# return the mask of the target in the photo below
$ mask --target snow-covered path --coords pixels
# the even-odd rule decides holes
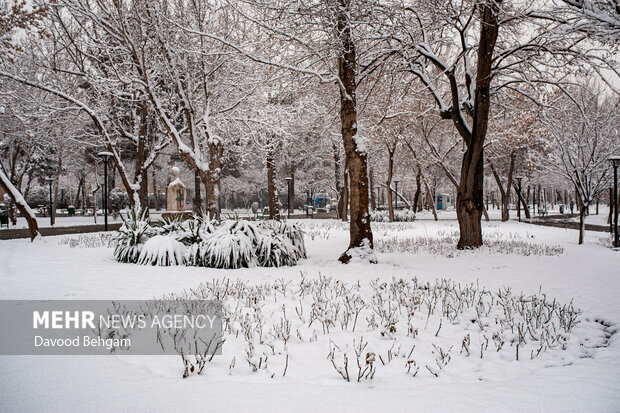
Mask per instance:
[[[455,369],[438,377],[378,377],[366,383],[346,383],[333,371],[326,374],[300,355],[298,364],[293,358],[289,376],[271,378],[265,374],[229,375],[226,361],[222,371],[210,370],[204,375],[180,379],[178,357],[92,356],[0,356],[0,412],[64,411],[254,411],[434,411],[613,412],[620,411],[620,334],[614,334],[606,347],[565,367],[556,364],[508,362],[485,368],[484,377],[477,377],[475,372]],[[314,238],[306,237],[309,258],[293,268],[262,268],[231,270],[179,267],[147,267],[116,263],[109,248],[73,248],[57,243],[61,237],[50,237],[31,244],[26,240],[0,241],[0,299],[143,299],[195,287],[201,282],[224,277],[258,283],[280,279],[298,280],[302,271],[307,277],[330,276],[348,283],[367,283],[373,279],[410,278],[414,276],[423,281],[447,278],[462,283],[477,282],[491,291],[508,286],[518,293],[534,294],[541,291],[564,302],[571,300],[583,311],[583,316],[603,320],[617,330],[620,322],[620,254],[601,246],[597,234],[590,233],[586,245],[576,246],[576,231],[521,224],[492,222],[485,224],[485,233],[537,243],[559,244],[566,250],[559,256],[525,256],[494,254],[487,252],[464,252],[451,258],[422,253],[416,255],[399,253],[379,254],[379,265],[340,264],[335,260],[347,243],[346,227],[333,221],[305,223]],[[380,224],[373,226],[376,239],[394,236],[433,236],[458,229],[455,221],[420,221],[409,224]]]

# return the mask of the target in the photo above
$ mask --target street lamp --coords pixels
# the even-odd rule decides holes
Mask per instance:
[[[101,157],[104,163],[104,187],[103,198],[104,220],[104,230],[108,232],[108,219],[107,221],[108,213],[108,208],[107,203],[108,199],[107,178],[107,163],[109,158],[114,155],[110,152],[105,151],[103,152],[98,152],[97,156]],[[96,210],[95,213],[96,215]]]
[[[614,208],[613,199],[613,195],[614,191],[612,187],[610,185],[609,190],[609,206],[610,210],[609,214],[610,234],[613,234],[613,215],[615,207]]]
[[[521,193],[521,189],[522,177],[516,177],[516,179],[518,183],[518,190],[517,203],[517,207],[518,221],[521,222],[521,216],[520,209],[521,211],[520,205]]]
[[[399,180],[395,180],[395,209],[397,209],[398,193],[398,186]]]
[[[50,226],[54,226],[53,214],[52,193],[52,184],[55,180],[55,178],[53,177],[47,177],[46,176],[45,181],[47,181],[49,185],[49,206],[50,222]]]
[[[614,219],[614,247],[616,248],[620,247],[620,239],[618,236],[618,206],[617,208],[618,201],[617,197],[618,191],[618,178],[617,174],[618,170],[618,166],[620,166],[620,156],[612,156],[608,158],[612,164],[614,171],[614,186],[613,197]]]
[[[290,219],[291,199],[291,183],[293,179],[292,177],[287,177],[285,179],[287,183],[287,191],[288,195],[287,206],[287,219]]]

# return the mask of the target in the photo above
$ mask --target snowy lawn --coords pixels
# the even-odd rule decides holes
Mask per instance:
[[[228,284],[230,293],[225,301],[231,317],[222,354],[206,367],[204,373],[184,379],[180,356],[0,356],[0,411],[269,411],[451,411],[470,412],[501,411],[547,412],[620,411],[620,270],[620,254],[602,246],[603,234],[588,232],[585,245],[576,246],[577,231],[494,221],[484,224],[488,245],[479,251],[455,251],[453,240],[459,225],[452,219],[373,225],[380,264],[340,264],[335,260],[346,247],[348,226],[337,221],[305,221],[308,258],[294,267],[223,270],[189,267],[156,267],[116,263],[110,247],[72,248],[70,240],[78,236],[47,237],[31,245],[26,239],[0,242],[0,299],[147,299],[171,293],[208,297]],[[527,332],[519,308],[538,319]],[[344,314],[353,313],[359,307],[359,316],[346,322]],[[358,359],[364,376],[358,383]],[[517,345],[523,335],[517,362]],[[576,326],[566,326],[575,316]],[[342,377],[348,370],[350,383]],[[344,371],[345,353],[349,364]]]

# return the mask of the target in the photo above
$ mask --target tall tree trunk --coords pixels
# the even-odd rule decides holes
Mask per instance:
[[[83,184],[84,186],[85,176],[80,174],[79,178],[78,185],[75,198],[73,204],[76,209],[80,206],[80,200]],[[81,205],[82,209],[83,208],[85,206]]]
[[[585,232],[585,217],[587,206],[582,202],[581,197],[577,198],[579,209],[579,236],[578,245],[579,245],[583,244],[584,240]]]
[[[482,245],[482,235],[481,220],[483,205],[484,164],[484,142],[487,130],[491,98],[490,85],[492,80],[491,71],[494,49],[498,35],[499,27],[498,16],[499,6],[493,1],[480,4],[479,11],[481,15],[480,36],[478,51],[476,86],[474,99],[473,122],[472,130],[469,135],[461,128],[466,137],[465,141],[467,148],[463,157],[456,207],[460,231],[460,237],[456,247],[460,249],[476,248]]]
[[[345,170],[343,176],[343,187],[342,192],[343,190],[342,201],[342,208],[340,213],[340,217],[342,221],[348,221],[349,205],[349,177],[348,170],[346,167],[346,159],[345,162]]]
[[[414,213],[418,212],[420,210],[419,207],[419,200],[421,189],[421,172],[419,168],[416,174],[416,189],[413,202],[413,209]]]
[[[424,184],[427,195],[427,200],[432,211],[433,215],[435,221],[438,221],[437,210],[436,211],[435,198],[430,189],[426,179],[424,175],[422,173],[422,180]]]
[[[370,195],[371,210],[376,210],[377,205],[376,202],[374,188],[374,175],[372,166],[369,171],[369,181],[370,189],[369,187]]]
[[[52,211],[51,225],[53,226],[55,225],[56,213],[58,203],[59,187],[59,180],[62,170],[62,150],[59,151],[57,169],[55,173],[55,179],[52,186],[53,190],[53,194]]]
[[[512,180],[515,162],[516,153],[513,150],[510,155],[509,169],[508,174],[508,178],[505,190],[500,178],[492,163],[489,162],[494,177],[497,183],[500,193],[501,197],[502,211],[502,222],[508,221],[510,216],[509,214],[509,210],[511,195]]]
[[[158,211],[160,210],[160,206],[159,201],[156,178],[156,174],[155,167],[153,167],[152,170],[152,182],[153,186],[154,202],[155,210]]]
[[[289,186],[287,186],[287,191],[289,191],[287,199],[288,203],[290,198],[290,205],[287,205],[287,211],[290,207],[291,214],[293,214],[295,209],[295,182],[296,164],[292,162],[290,168],[289,173],[290,173],[289,177],[291,178]]]
[[[337,198],[337,214],[339,219],[346,220],[346,218],[343,219],[344,202],[344,188],[343,184],[341,180],[340,163],[340,158],[339,154],[338,147],[335,143],[332,143],[333,154],[334,158],[334,175],[335,183]]]
[[[197,215],[201,212],[202,208],[201,186],[202,182],[201,182],[199,174],[195,171],[194,182],[195,191],[194,202],[194,211]]]
[[[146,216],[149,216],[148,190],[148,170],[142,167],[140,175],[141,175],[140,184],[139,194],[140,200],[140,209],[144,212]]]
[[[220,199],[220,191],[221,175],[223,164],[223,146],[222,141],[218,138],[211,137],[208,142],[209,150],[209,172],[207,175],[206,180],[201,176],[206,187],[206,204],[207,210],[212,218],[219,218],[221,210]]]
[[[280,220],[280,215],[276,184],[276,177],[275,162],[272,149],[270,149],[267,154],[266,164],[267,164],[268,195],[269,203],[269,209],[270,219]]]
[[[513,187],[517,196],[518,196],[524,211],[526,220],[531,218],[529,207],[527,201],[523,196],[523,194],[519,194],[518,188],[516,184],[514,183],[513,182]],[[528,197],[529,195],[529,186],[528,188]]]
[[[351,31],[350,10],[350,0],[339,0],[339,7],[337,11],[337,33],[339,34],[342,48],[341,54],[338,58],[338,67],[340,83],[340,102],[341,132],[347,160],[347,168],[349,175],[350,221],[350,241],[348,249],[340,256],[339,260],[344,263],[348,263],[352,257],[352,249],[361,249],[358,255],[371,262],[377,262],[371,251],[373,247],[373,237],[370,224],[369,207],[369,189],[367,171],[367,154],[364,147],[360,147],[359,136],[357,136],[356,79],[356,51]]]
[[[389,215],[389,222],[394,222],[394,214],[393,195],[392,186],[391,186],[393,174],[393,163],[394,151],[388,147],[388,160],[387,175],[387,179],[386,183],[387,189],[388,209]]]

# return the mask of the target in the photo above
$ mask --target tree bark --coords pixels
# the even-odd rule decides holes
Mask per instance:
[[[587,207],[582,201],[581,198],[578,198],[579,210],[579,223],[580,221],[579,230],[579,236],[578,245],[579,245],[583,244],[584,240],[585,230],[585,215]]]
[[[338,148],[336,144],[332,143],[333,154],[334,158],[334,174],[335,184],[337,196],[337,214],[339,219],[343,219],[344,199],[344,187],[341,180],[340,163],[340,158]]]
[[[139,194],[140,198],[140,208],[145,214],[145,216],[149,216],[148,193],[148,170],[143,167],[140,174],[141,174]]]
[[[391,185],[393,174],[393,164],[394,150],[388,146],[388,159],[387,176],[386,185],[387,189],[388,209],[389,222],[394,222],[394,216],[393,193]]]
[[[419,168],[416,174],[416,189],[414,197],[413,205],[414,213],[418,212],[420,210],[418,205],[421,189],[421,172]]]
[[[343,175],[342,202],[342,208],[340,213],[340,217],[342,221],[348,221],[349,201],[349,177],[348,170],[345,166],[345,171]],[[346,160],[345,163],[346,166]]]
[[[293,214],[295,209],[295,181],[296,165],[295,163],[291,163],[290,168],[290,173],[289,177],[291,178],[290,183],[290,188],[287,184],[287,191],[289,191],[287,199],[288,203],[290,198],[290,205],[287,205],[287,211],[290,207],[290,213]]]
[[[221,177],[221,173],[223,165],[223,145],[220,139],[211,137],[208,142],[209,152],[209,171],[204,178],[201,173],[201,179],[205,182],[206,190],[206,205],[209,215],[213,218],[219,218],[221,210],[220,199]]]
[[[82,188],[84,184],[85,180],[85,176],[80,174],[79,178],[78,185],[75,198],[73,204],[75,208],[81,207],[84,208],[84,206],[80,204],[80,199],[82,192]]]
[[[52,186],[53,190],[52,214],[51,221],[51,225],[53,226],[55,225],[56,213],[58,203],[59,181],[60,176],[62,171],[62,150],[59,151],[57,169],[55,175],[55,179]]]
[[[509,212],[509,208],[511,195],[512,179],[514,168],[516,153],[512,150],[510,157],[508,176],[506,187],[504,188],[499,175],[491,162],[489,162],[492,172],[498,186],[500,193],[501,198],[502,216],[502,222],[508,221],[510,216]]]
[[[280,215],[276,185],[276,179],[275,162],[272,149],[270,149],[267,154],[266,164],[267,164],[268,195],[269,203],[269,209],[270,219],[280,220]]]
[[[157,211],[161,210],[160,209],[157,187],[156,176],[156,172],[154,167],[153,166],[152,173],[152,179],[153,189],[155,209]]]
[[[202,208],[201,186],[202,182],[201,182],[199,174],[195,171],[194,182],[195,191],[194,202],[194,211],[197,215],[201,212]]]
[[[374,188],[374,178],[373,169],[372,166],[369,170],[369,182],[370,188],[369,186],[371,209],[375,211],[377,206],[376,202]]]
[[[476,85],[474,97],[473,124],[471,133],[467,133],[460,125],[460,119],[452,118],[457,124],[457,128],[464,137],[467,148],[463,157],[457,200],[456,210],[460,229],[460,237],[457,245],[458,249],[476,248],[482,245],[482,236],[481,219],[483,207],[484,159],[484,142],[487,132],[491,98],[490,85],[492,80],[491,71],[494,49],[498,35],[499,27],[498,15],[499,7],[494,1],[479,4],[479,8],[481,16],[480,35],[478,50]]]
[[[373,246],[373,237],[370,225],[369,206],[369,191],[367,171],[367,155],[364,148],[360,147],[357,135],[356,88],[356,51],[351,31],[351,25],[349,12],[350,6],[350,0],[339,0],[339,6],[337,10],[337,31],[342,48],[341,54],[338,58],[338,68],[340,83],[340,102],[341,132],[347,160],[347,168],[349,175],[350,221],[350,241],[348,249],[340,256],[339,260],[344,263],[348,263],[352,257],[351,250],[359,248],[367,250],[364,257],[371,262],[377,262],[371,253]]]
[[[521,202],[525,215],[526,220],[531,218],[529,207],[527,201],[523,196],[523,194],[519,195],[518,186],[514,183],[513,182],[513,187],[515,191],[515,192],[519,198],[520,203]],[[529,195],[529,186],[528,188],[528,197]]]

